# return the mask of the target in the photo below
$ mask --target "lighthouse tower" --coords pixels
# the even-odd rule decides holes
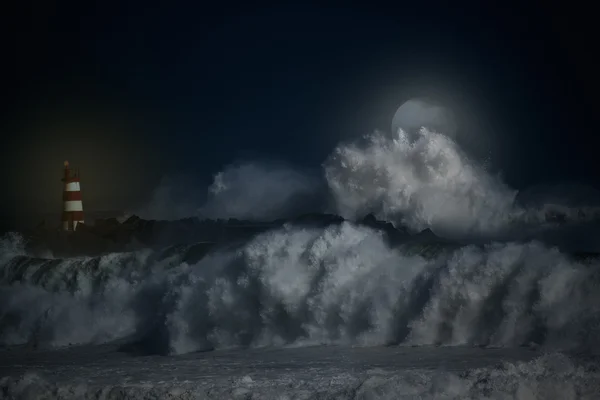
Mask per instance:
[[[62,180],[64,182],[63,201],[62,226],[64,231],[75,231],[78,224],[84,224],[84,219],[79,173],[72,173],[68,161],[64,161],[64,176]]]

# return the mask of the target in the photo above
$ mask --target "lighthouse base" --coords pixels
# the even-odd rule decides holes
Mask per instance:
[[[63,221],[62,226],[63,231],[76,231],[79,224],[84,224],[84,221],[82,220],[80,221],[72,221],[74,222],[68,221]]]

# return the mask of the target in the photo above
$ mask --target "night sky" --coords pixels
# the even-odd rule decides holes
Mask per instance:
[[[568,9],[545,2],[487,4],[418,2],[382,7],[372,2],[339,8],[310,5],[205,5],[200,2],[60,2],[23,2],[19,9],[6,12],[8,31],[4,53],[11,72],[4,76],[5,112],[2,122],[5,189],[2,206],[4,227],[17,226],[21,214],[53,211],[60,208],[62,162],[67,159],[81,170],[86,209],[120,209],[142,203],[164,175],[187,174],[204,188],[225,165],[240,160],[276,160],[304,168],[317,168],[338,141],[379,129],[388,129],[397,106],[412,97],[429,96],[459,107],[476,122],[476,129],[491,138],[480,152],[490,156],[494,172],[501,172],[507,184],[519,190],[540,182],[577,181],[600,187],[596,146],[598,74],[593,12],[585,9]]]

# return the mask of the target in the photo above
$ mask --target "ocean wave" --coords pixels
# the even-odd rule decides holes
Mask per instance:
[[[597,363],[580,363],[562,354],[547,354],[528,362],[505,362],[497,366],[472,369],[459,373],[440,370],[418,369],[395,371],[380,369],[347,372],[331,371],[317,373],[313,366],[311,375],[288,371],[280,373],[275,378],[258,373],[250,375],[222,373],[208,379],[198,379],[194,376],[182,375],[179,370],[176,377],[169,374],[162,361],[160,367],[146,364],[145,370],[160,369],[161,381],[137,383],[114,383],[114,378],[101,384],[92,384],[76,377],[69,382],[58,383],[43,374],[32,372],[26,373],[19,377],[5,377],[0,380],[0,399],[23,398],[125,398],[132,399],[165,398],[187,399],[200,397],[208,399],[239,398],[263,398],[267,399],[288,398],[385,399],[555,399],[574,400],[597,399],[600,391],[600,380]]]
[[[390,248],[381,232],[344,221],[341,225],[322,228],[301,228],[290,226],[264,233],[237,247],[208,252],[193,245],[172,247],[167,250],[111,254],[96,258],[36,259],[18,253],[6,258],[0,270],[0,345],[34,343],[42,348],[126,339],[139,351],[148,353],[175,354],[207,349],[243,346],[276,346],[293,343],[300,345],[323,343],[370,345],[388,344],[517,346],[533,344],[552,348],[597,350],[600,330],[600,271],[597,261],[578,262],[559,252],[536,242],[468,246],[441,252],[431,257]]]

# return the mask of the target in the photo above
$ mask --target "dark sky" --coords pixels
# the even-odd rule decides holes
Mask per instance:
[[[2,122],[5,187],[11,188],[4,197],[5,226],[13,226],[23,213],[52,211],[60,207],[60,174],[64,158],[81,168],[86,190],[86,208],[101,209],[129,207],[146,199],[162,175],[183,173],[193,176],[201,186],[209,183],[212,175],[231,162],[241,159],[273,159],[304,167],[318,167],[337,142],[379,128],[388,128],[397,106],[413,96],[437,96],[465,108],[494,140],[489,151],[496,169],[512,187],[523,188],[539,182],[574,180],[600,186],[595,138],[598,124],[597,99],[598,84],[593,13],[585,9],[569,9],[546,2],[488,4],[452,2],[395,2],[393,7],[369,3],[338,8],[313,5],[238,5],[228,2],[219,7],[201,2],[22,2],[19,9],[6,13],[5,55],[11,72],[4,76],[7,104]]]

